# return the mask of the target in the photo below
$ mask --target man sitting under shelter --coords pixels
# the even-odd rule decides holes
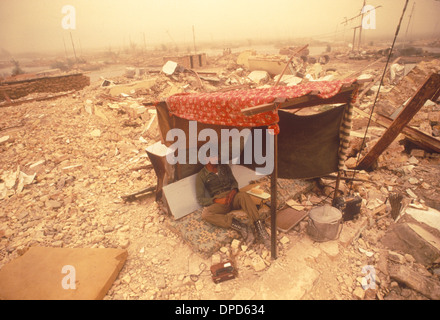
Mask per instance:
[[[198,174],[196,178],[196,195],[198,203],[204,208],[202,212],[202,219],[214,225],[225,228],[231,228],[239,233],[246,242],[252,243],[256,238],[261,241],[268,250],[270,250],[270,238],[264,226],[264,221],[260,215],[255,203],[247,193],[238,190],[238,184],[229,165],[221,164],[217,164],[217,157],[208,158],[208,162]],[[247,215],[251,222],[251,226],[241,222],[233,216],[230,212],[241,208]],[[209,198],[205,194],[205,190],[209,192]]]

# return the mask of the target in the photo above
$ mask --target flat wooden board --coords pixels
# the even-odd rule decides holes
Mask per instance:
[[[293,228],[295,226],[308,215],[308,211],[302,210],[303,211],[296,210],[290,207],[281,210],[277,212],[276,221],[278,231],[279,230],[283,232],[287,232]],[[271,221],[269,216],[266,220],[266,224],[270,225]]]
[[[127,250],[108,248],[62,248],[40,247],[32,247],[21,256],[5,265],[0,271],[0,300],[90,300],[103,299],[117,277],[125,262],[127,255]],[[75,282],[75,288],[68,287]]]

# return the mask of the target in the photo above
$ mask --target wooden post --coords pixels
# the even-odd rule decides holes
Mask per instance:
[[[413,117],[422,107],[428,99],[438,96],[440,89],[440,74],[435,74],[435,73],[430,76],[404,108],[385,132],[380,139],[366,155],[362,158],[357,167],[357,169],[364,170],[368,169],[394,140],[410,121]]]
[[[277,242],[277,228],[276,224],[277,194],[277,182],[278,160],[278,135],[274,135],[274,166],[273,171],[271,177],[271,255],[272,259],[277,259],[277,250],[276,246]]]
[[[354,52],[355,48],[355,44],[356,34],[357,27],[352,28],[354,29],[353,37],[352,50],[350,51]]]
[[[334,196],[333,198],[333,202],[331,203],[335,204],[336,202],[337,195],[339,190],[339,188],[341,177],[341,172],[342,171],[338,170],[335,186]]]
[[[70,36],[72,45],[75,58],[76,63],[78,63],[78,59],[77,58],[74,44],[72,34],[70,31]]]
[[[197,54],[196,45],[195,39],[195,35],[194,24],[192,27],[193,37],[194,53],[195,54]]]

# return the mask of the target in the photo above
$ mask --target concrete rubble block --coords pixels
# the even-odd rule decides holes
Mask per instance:
[[[167,75],[171,75],[178,71],[178,63],[170,60],[166,62],[162,68],[162,72]]]
[[[157,78],[151,78],[145,80],[132,82],[127,84],[116,85],[111,87],[108,87],[108,93],[112,96],[118,96],[122,94],[123,93],[127,94],[134,90],[135,92],[139,90],[148,90],[152,88],[156,83]]]
[[[440,239],[420,226],[413,223],[403,222],[391,226],[381,240],[382,244],[386,246],[388,249],[406,254],[412,255],[417,262],[427,266],[440,258]]]
[[[405,209],[406,214],[417,221],[426,225],[432,228],[434,228],[440,235],[440,211],[437,210],[433,208],[427,208],[427,210],[420,209],[409,207]]]
[[[21,256],[5,265],[0,271],[0,299],[9,300],[94,300],[103,299],[117,277],[127,258],[127,251],[119,249],[97,248],[66,248],[32,247]]]
[[[390,277],[398,282],[402,283],[416,291],[433,300],[440,300],[440,286],[439,282],[429,277],[422,275],[415,271],[410,268],[403,265],[393,265],[395,264],[389,266],[389,273]]]
[[[339,238],[339,243],[345,248],[352,244],[353,241],[357,239],[363,230],[367,227],[368,223],[368,218],[366,217],[360,217],[359,219],[352,221],[350,221],[344,222]]]
[[[257,71],[252,71],[248,76],[248,78],[257,84],[264,84],[268,82],[270,78],[269,73],[265,71],[261,71],[255,70]]]
[[[288,86],[292,86],[297,85],[301,83],[303,79],[299,77],[292,75],[283,75],[280,80],[279,82],[282,83],[286,84]],[[276,75],[274,78],[274,81],[277,82],[280,77],[280,75]]]
[[[125,76],[128,78],[134,78],[134,77],[136,74],[136,69],[132,67],[127,67],[125,71]]]
[[[0,145],[1,145],[8,142],[10,138],[10,137],[11,136],[8,135],[0,137]]]
[[[332,259],[334,259],[338,257],[339,253],[338,241],[336,240],[332,241],[330,241],[319,243],[319,248],[324,252]]]

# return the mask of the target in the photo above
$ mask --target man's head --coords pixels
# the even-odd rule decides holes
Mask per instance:
[[[218,156],[208,156],[206,159],[207,163],[208,165],[208,163],[212,165],[217,166],[219,161]]]

